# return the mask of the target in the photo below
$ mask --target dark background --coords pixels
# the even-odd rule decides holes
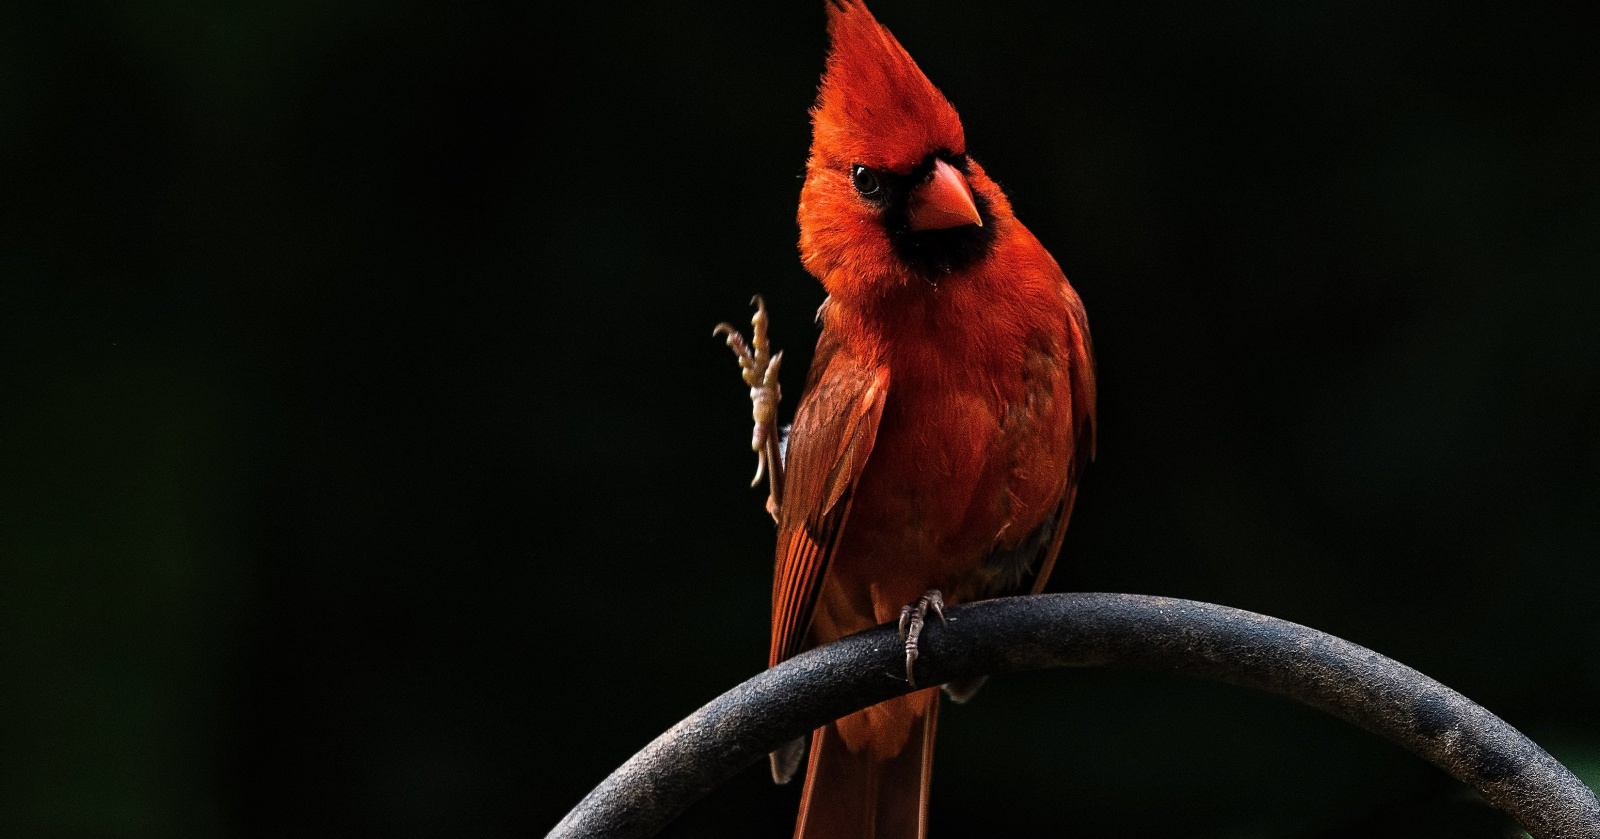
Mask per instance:
[[[772,531],[750,477],[747,395],[711,325],[745,318],[751,293],[768,296],[793,407],[807,365],[821,288],[797,265],[794,214],[824,42],[821,3],[236,2],[7,5],[0,18],[0,833],[21,836],[542,835],[586,790],[655,734],[764,664]],[[1600,780],[1600,154],[1600,38],[1570,5],[1350,2],[1086,4],[876,1],[875,8],[962,112],[972,148],[1086,299],[1099,356],[1102,436],[1052,588],[1178,595],[1266,612],[1368,645],[1453,685],[1533,736],[1593,784]],[[1501,836],[1506,827],[1437,770],[1362,731],[1265,695],[1146,674],[1059,671],[1006,677],[943,718],[931,818],[936,836]],[[787,836],[799,788],[773,788],[757,766],[692,810],[670,836]]]

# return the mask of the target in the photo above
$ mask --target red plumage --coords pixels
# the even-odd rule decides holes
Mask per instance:
[[[891,34],[859,3],[833,1],[827,10],[831,49],[813,116],[814,138],[799,210],[801,258],[830,295],[819,315],[823,331],[790,436],[782,483],[770,662],[897,617],[928,590],[939,589],[948,603],[1040,590],[1058,553],[1082,468],[1093,452],[1095,388],[1088,330],[1082,304],[1052,257],[1017,219],[1002,191],[968,155],[960,118]],[[938,693],[930,688],[875,706],[819,729],[813,737],[797,837],[923,837]],[[793,772],[782,752],[773,755],[776,776]],[[956,687],[952,694],[970,695],[976,684]]]

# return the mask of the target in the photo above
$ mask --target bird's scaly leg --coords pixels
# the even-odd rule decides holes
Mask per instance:
[[[727,323],[719,323],[714,330],[714,336],[725,336],[727,344],[735,354],[741,369],[743,380],[749,385],[754,425],[751,446],[758,456],[758,467],[751,486],[758,485],[764,475],[769,478],[770,493],[765,508],[777,520],[781,506],[784,469],[776,411],[781,398],[779,375],[782,353],[772,354],[767,336],[768,316],[762,298],[758,295],[751,300],[757,309],[751,320],[753,334],[748,344],[736,328]]]
[[[945,622],[942,595],[939,590],[935,589],[927,592],[912,604],[904,607],[901,612],[898,627],[900,636],[904,642],[907,681],[914,689],[916,686],[913,673],[913,665],[919,654],[920,635],[925,623],[926,615],[930,610],[939,617],[941,624]]]

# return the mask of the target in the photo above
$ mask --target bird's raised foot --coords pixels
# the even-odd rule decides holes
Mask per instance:
[[[931,611],[936,614],[942,623],[946,622],[943,610],[942,592],[935,589],[927,592],[912,604],[906,606],[902,609],[898,625],[899,634],[904,643],[907,681],[912,687],[916,687],[912,666],[919,655],[920,635],[925,624],[927,613]]]
[[[772,516],[777,517],[782,481],[782,466],[777,425],[777,409],[782,397],[778,377],[783,353],[771,354],[768,336],[768,318],[763,299],[758,295],[751,299],[757,310],[751,318],[752,334],[748,343],[736,328],[725,322],[715,326],[714,336],[723,336],[735,355],[741,369],[741,377],[749,387],[754,425],[751,446],[758,456],[758,467],[751,484],[755,486],[766,476],[771,478],[771,492],[767,506]]]

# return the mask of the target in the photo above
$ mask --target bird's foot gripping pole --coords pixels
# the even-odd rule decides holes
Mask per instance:
[[[927,592],[912,604],[906,606],[902,609],[898,625],[899,634],[904,643],[907,683],[916,688],[913,672],[913,664],[919,655],[920,635],[925,624],[927,614],[930,610],[939,617],[941,623],[945,622],[942,595],[939,590],[935,589]]]
[[[777,410],[781,397],[779,375],[782,353],[772,354],[767,336],[768,316],[762,298],[758,295],[751,300],[757,309],[751,320],[752,334],[748,344],[738,330],[728,323],[719,323],[714,330],[714,336],[725,336],[727,345],[732,349],[739,363],[743,380],[749,385],[754,425],[751,446],[758,456],[758,467],[751,485],[758,485],[765,474],[769,479],[770,491],[766,509],[776,520],[781,506],[784,467],[777,421]]]

